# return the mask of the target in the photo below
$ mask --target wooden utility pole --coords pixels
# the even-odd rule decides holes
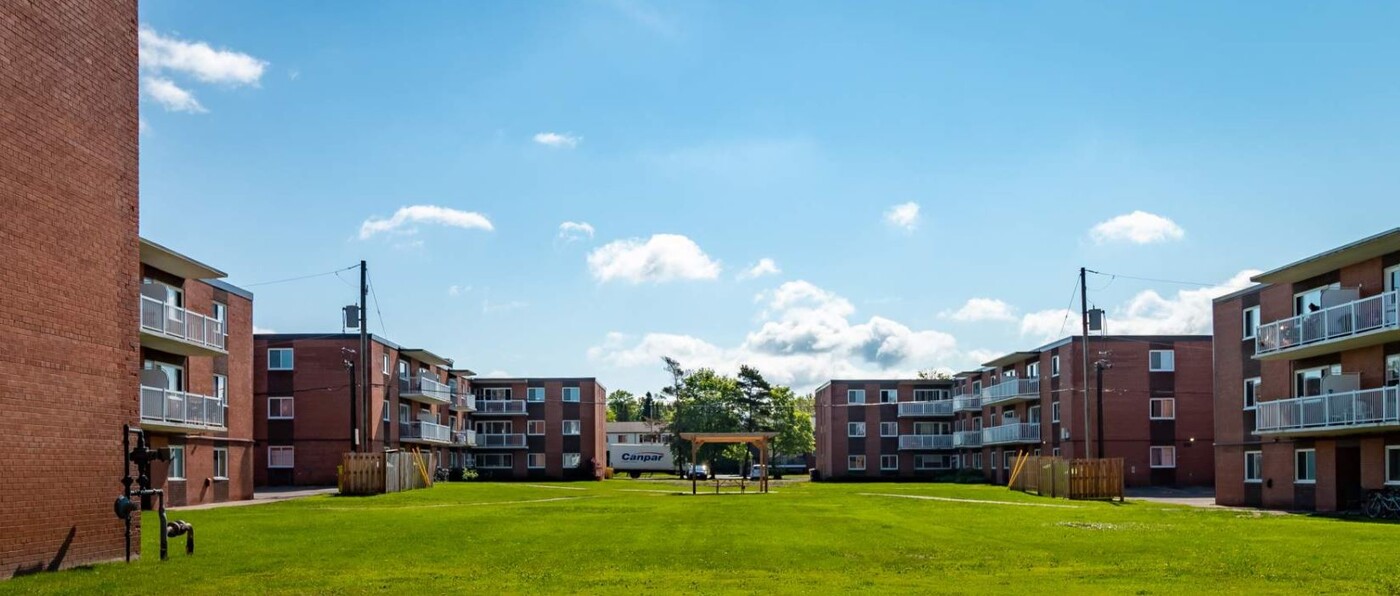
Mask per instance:
[[[1090,446],[1090,432],[1089,383],[1088,373],[1089,367],[1089,348],[1088,344],[1089,334],[1088,307],[1087,295],[1086,268],[1081,267],[1079,272],[1080,284],[1082,333],[1081,340],[1082,377],[1083,387],[1082,397],[1083,403],[1084,453],[1082,457],[1088,458],[1092,452]]]

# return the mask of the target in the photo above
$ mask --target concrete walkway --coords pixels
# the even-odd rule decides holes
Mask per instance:
[[[270,488],[255,492],[253,499],[249,500],[222,502],[169,508],[168,511],[183,511],[255,505],[264,504],[324,494],[333,494],[337,492],[337,487],[311,488],[293,487],[295,488]]]
[[[1182,505],[1204,508],[1226,508],[1216,504],[1213,488],[1187,488],[1145,487],[1143,488],[1126,489],[1125,496],[1129,499],[1169,504]]]

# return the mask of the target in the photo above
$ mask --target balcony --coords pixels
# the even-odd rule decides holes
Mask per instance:
[[[477,412],[475,395],[468,393],[463,394],[458,394],[453,396],[449,406],[453,411]]]
[[[448,404],[451,400],[451,394],[449,386],[440,382],[434,377],[420,374],[416,376],[407,378],[399,377],[399,398],[430,404]]]
[[[226,431],[223,399],[191,393],[147,386],[142,386],[140,412],[142,427],[147,430],[204,431]]]
[[[1039,423],[1011,423],[999,426],[984,428],[982,432],[982,441],[984,445],[1010,444],[1017,443],[1030,443],[1037,444],[1041,442]]]
[[[953,400],[943,399],[944,400],[903,402],[898,403],[898,417],[933,417],[952,416],[954,411]]]
[[[953,434],[953,444],[955,448],[977,448],[981,447],[983,442],[981,430],[973,430],[971,431],[958,431]]]
[[[464,431],[456,431],[452,433],[452,445],[460,447],[477,447],[477,436],[475,430],[466,430]]]
[[[476,448],[483,448],[514,449],[522,449],[526,447],[526,435],[517,433],[509,434],[494,434],[478,433],[476,436]]]
[[[1256,411],[1256,434],[1321,435],[1335,435],[1400,429],[1400,387],[1393,386],[1377,389],[1368,389],[1289,399],[1259,402]]]
[[[899,450],[931,450],[952,449],[954,446],[953,435],[949,434],[943,434],[939,435],[901,435],[899,438]]]
[[[955,412],[980,412],[983,406],[981,395],[966,395],[954,397],[953,402],[953,407]]]
[[[486,400],[478,399],[476,402],[476,412],[478,416],[498,415],[507,416],[520,416],[526,414],[526,402],[522,400]]]
[[[1040,396],[1039,387],[1039,377],[1026,379],[1011,379],[986,388],[982,392],[982,406],[988,406],[1038,400]]]
[[[186,356],[217,356],[226,354],[224,326],[220,321],[164,302],[149,296],[141,296],[140,332],[142,344],[163,351]]]
[[[419,422],[401,423],[400,428],[400,442],[407,442],[441,444],[451,444],[452,440],[450,430],[447,426],[430,422],[418,421]]]
[[[1254,358],[1260,360],[1297,359],[1400,340],[1400,317],[1397,313],[1397,307],[1400,303],[1400,289],[1356,300],[1260,326],[1256,333]]]

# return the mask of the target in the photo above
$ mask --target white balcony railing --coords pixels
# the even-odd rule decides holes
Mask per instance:
[[[517,433],[509,434],[495,434],[477,433],[476,438],[478,448],[524,448],[526,445],[526,435]]]
[[[1040,425],[1036,423],[1010,423],[999,426],[990,427],[982,429],[982,442],[987,445],[998,444],[1031,442],[1036,443],[1040,442]]]
[[[954,412],[979,412],[982,408],[982,398],[978,395],[961,396],[954,397],[953,402]]]
[[[1387,387],[1289,399],[1259,402],[1256,409],[1256,434],[1300,432],[1310,432],[1321,434],[1332,431],[1400,426],[1400,387]]]
[[[1023,400],[1033,398],[1039,398],[1039,377],[1024,379],[1011,379],[986,388],[982,392],[982,404],[987,406],[1005,402]]]
[[[450,407],[454,409],[470,412],[474,412],[477,410],[476,403],[476,396],[470,393],[460,393],[453,396]]]
[[[524,415],[526,412],[526,402],[522,400],[486,400],[478,399],[476,402],[476,412],[480,415]]]
[[[429,422],[417,421],[418,422],[403,423],[400,427],[400,439],[447,443],[451,443],[451,432],[448,426]]]
[[[224,404],[221,398],[142,385],[140,412],[143,422],[212,430],[225,430]]]
[[[982,430],[974,430],[972,431],[958,431],[953,434],[953,445],[957,448],[973,448],[980,447],[982,444]]]
[[[223,324],[217,320],[164,302],[147,296],[141,296],[141,325],[143,330],[215,350],[225,351],[225,335]]]
[[[898,406],[898,416],[907,417],[952,416],[954,409],[952,400],[948,399],[928,401],[900,402]]]
[[[466,430],[464,431],[455,431],[452,436],[453,440],[452,439],[453,444],[458,446],[475,447],[477,444],[477,436],[475,430]]]
[[[1400,329],[1400,315],[1397,308],[1400,304],[1400,289],[1384,293],[1263,325],[1258,328],[1255,339],[1255,353],[1256,357],[1295,349],[1324,342],[1341,340],[1375,331]]]
[[[953,435],[949,434],[940,434],[938,435],[901,435],[899,438],[899,448],[902,450],[921,450],[952,449],[954,445],[953,442]]]
[[[401,377],[399,381],[401,397],[412,398],[423,398],[434,402],[447,403],[451,402],[451,391],[449,386],[428,375],[421,374],[411,377]]]

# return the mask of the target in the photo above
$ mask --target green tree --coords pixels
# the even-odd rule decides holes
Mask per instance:
[[[608,416],[610,421],[636,421],[641,419],[641,404],[635,395],[625,390],[616,390],[607,396]]]
[[[788,456],[798,456],[813,452],[815,448],[814,430],[812,424],[815,400],[811,395],[797,395],[789,387],[778,387],[773,390],[772,397],[774,414],[774,430],[778,433],[772,444],[772,449],[775,455]]]
[[[928,369],[926,370],[921,370],[917,372],[917,378],[924,380],[950,380],[953,378],[951,374],[937,369]]]

